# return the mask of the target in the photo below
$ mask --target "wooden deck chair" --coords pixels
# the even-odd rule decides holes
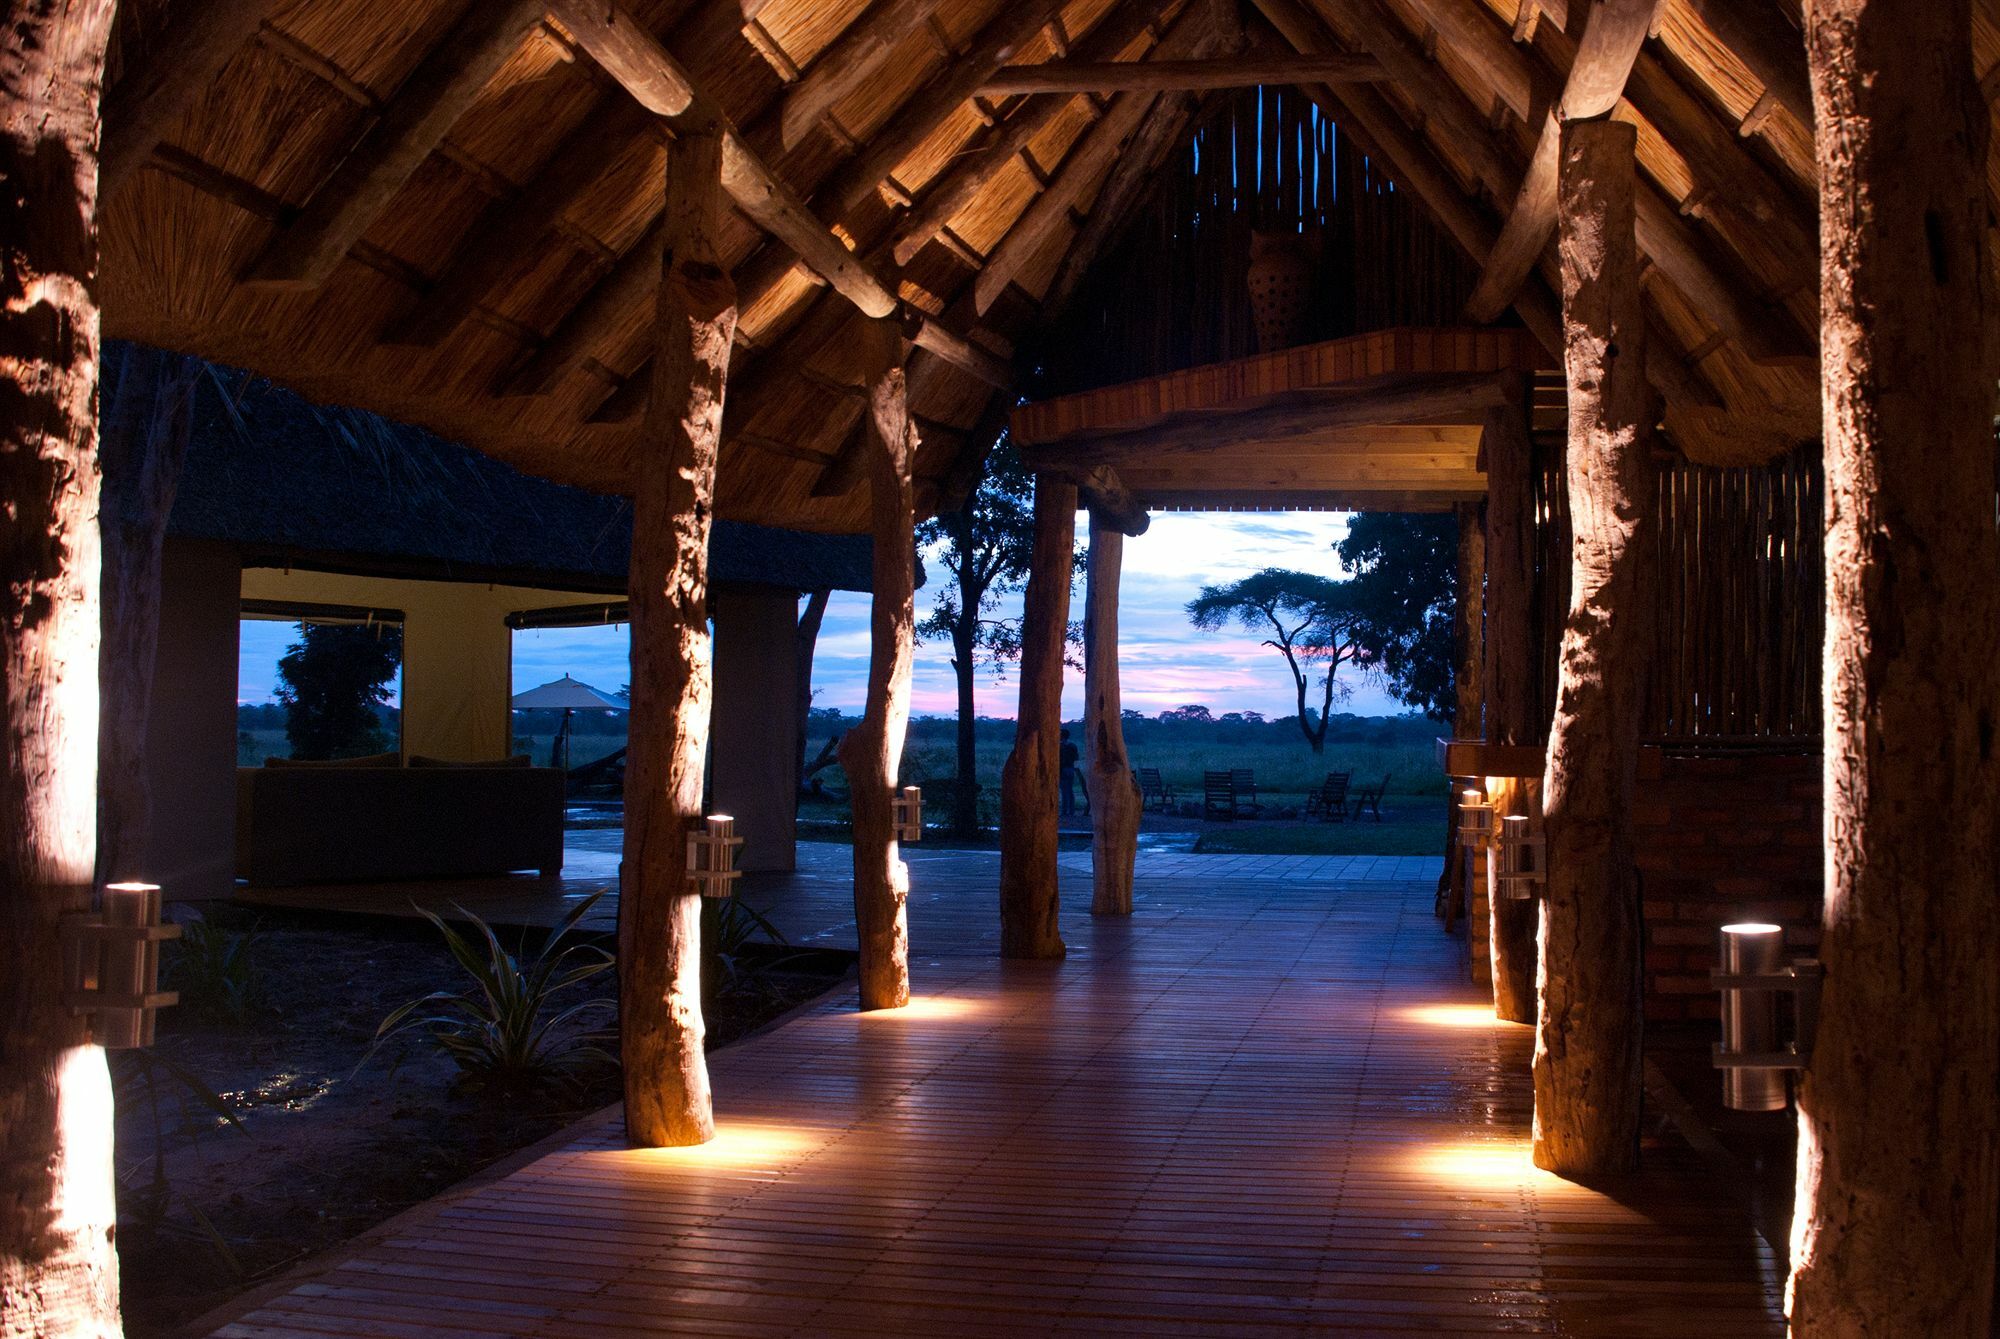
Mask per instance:
[[[1175,795],[1172,787],[1165,782],[1157,768],[1145,767],[1134,770],[1135,779],[1142,796],[1142,809],[1151,809],[1160,812],[1171,812]]]
[[[1229,771],[1212,771],[1204,771],[1204,819],[1214,819],[1231,822],[1237,815],[1233,774]]]
[[[1372,813],[1375,822],[1381,822],[1380,802],[1390,781],[1390,775],[1385,775],[1381,783],[1374,788],[1363,788],[1356,793],[1353,809],[1353,817],[1358,820],[1364,813]]]
[[[1322,787],[1308,793],[1305,809],[1306,817],[1319,817],[1327,821],[1342,822],[1347,816],[1346,809],[1347,797],[1351,776],[1351,772],[1328,772]]]
[[[1247,817],[1259,814],[1263,806],[1257,800],[1253,769],[1232,769],[1231,774],[1236,816]]]

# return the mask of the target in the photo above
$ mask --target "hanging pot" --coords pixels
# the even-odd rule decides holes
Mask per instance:
[[[1311,290],[1317,267],[1316,247],[1299,232],[1268,232],[1252,230],[1247,282],[1260,352],[1268,353],[1302,343],[1308,321]]]

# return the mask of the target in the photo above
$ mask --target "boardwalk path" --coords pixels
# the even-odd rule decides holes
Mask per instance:
[[[1530,1030],[1493,1022],[1458,976],[1462,947],[1437,931],[1429,882],[1395,862],[1280,871],[1249,858],[1164,857],[1143,875],[1137,914],[1124,923],[1065,912],[1066,963],[1005,965],[993,957],[991,858],[925,854],[915,868],[915,1005],[893,1014],[856,1015],[849,988],[712,1058],[722,1134],[701,1150],[626,1151],[612,1115],[508,1177],[423,1207],[218,1332],[236,1339],[313,1336],[1440,1334],[1780,1335],[1771,1260],[1733,1200],[1681,1153],[1650,1149],[1643,1175],[1605,1195],[1536,1172],[1525,1161]],[[751,894],[829,943],[840,937],[838,869],[828,868]],[[1066,860],[1067,903],[1087,904],[1087,880]]]

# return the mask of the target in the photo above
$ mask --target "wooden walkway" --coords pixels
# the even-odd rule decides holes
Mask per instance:
[[[581,1128],[571,1142],[505,1177],[420,1207],[215,1332],[236,1339],[288,1336],[1013,1335],[1554,1334],[1722,1338],[1780,1334],[1777,1268],[1736,1197],[1675,1147],[1648,1149],[1644,1173],[1604,1193],[1540,1174],[1527,1164],[1529,1029],[1495,1023],[1458,978],[1463,946],[1438,932],[1429,882],[1190,877],[1151,877],[1129,922],[1065,912],[1066,963],[1002,964],[981,938],[948,944],[917,920],[916,1002],[906,1011],[858,1016],[848,988],[712,1058],[721,1135],[695,1150],[626,1151],[613,1112]]]

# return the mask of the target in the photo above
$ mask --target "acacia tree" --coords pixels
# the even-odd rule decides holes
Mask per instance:
[[[1454,614],[1457,597],[1457,521],[1449,514],[1360,513],[1353,517],[1346,535],[1333,546],[1352,577],[1342,584],[1374,666],[1392,695],[1437,720],[1450,720],[1456,708]]]
[[[389,684],[401,662],[402,628],[384,623],[372,626],[300,623],[300,638],[278,662],[279,684],[275,693],[286,709],[288,739],[294,759],[326,759],[385,751],[391,746],[374,708],[389,702]]]
[[[1224,586],[1207,586],[1185,607],[1193,625],[1214,632],[1234,622],[1251,631],[1270,631],[1263,643],[1279,651],[1291,672],[1296,692],[1299,730],[1315,754],[1323,752],[1340,665],[1348,663],[1367,664],[1372,655],[1363,633],[1365,624],[1354,609],[1346,583],[1308,573],[1270,568]],[[1317,673],[1320,703],[1316,721],[1309,719],[1307,697]]]
[[[950,641],[957,694],[956,771],[951,827],[963,836],[977,828],[975,673],[978,664],[1000,662],[1019,656],[1019,620],[994,618],[1001,596],[1020,590],[1025,580],[1033,538],[1033,477],[1005,439],[989,455],[981,480],[959,509],[943,513],[919,526],[918,537],[950,575],[927,618],[915,628],[919,639]]]

